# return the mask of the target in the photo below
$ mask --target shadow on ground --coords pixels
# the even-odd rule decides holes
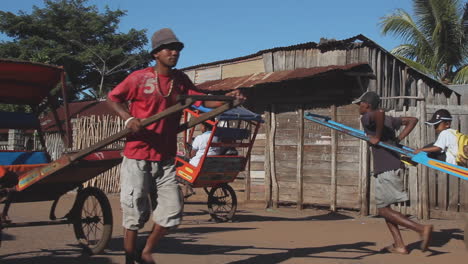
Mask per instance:
[[[233,220],[235,222],[252,222],[275,221],[330,221],[345,220],[354,218],[343,214],[335,212],[329,212],[325,214],[311,216],[301,217],[290,217],[292,218],[285,217],[262,215],[245,214],[244,215],[245,211],[239,211],[235,216]]]
[[[276,263],[282,262],[292,258],[316,258],[325,259],[348,260],[359,260],[372,255],[379,254],[379,251],[372,250],[365,247],[376,245],[372,242],[357,242],[357,243],[333,245],[332,246],[316,247],[285,249],[275,249],[283,252],[269,254],[255,255],[246,259],[230,262],[228,264],[239,264]],[[326,253],[329,252],[334,254],[340,253],[341,257],[333,256],[324,256],[322,253]],[[353,256],[346,257],[346,253],[351,253]],[[322,254],[319,256],[313,256],[317,254]]]
[[[445,254],[450,252],[447,252],[439,251],[435,248],[441,248],[451,240],[453,239],[458,240],[463,240],[464,238],[464,234],[463,230],[459,229],[442,229],[439,231],[435,231],[432,233],[432,237],[428,251],[432,254],[428,255],[429,256],[433,256]],[[420,247],[420,241],[418,241],[408,245],[407,247],[410,252],[415,249],[419,249]]]
[[[167,236],[163,238],[159,246],[154,252],[164,254],[211,255],[241,256],[245,259],[234,261],[229,264],[243,263],[247,264],[252,263],[276,263],[295,258],[328,259],[335,259],[339,262],[345,260],[359,260],[369,256],[382,253],[367,247],[376,246],[374,242],[363,241],[354,243],[302,248],[268,248],[245,245],[229,245],[203,244],[197,243],[208,234],[256,229],[252,228],[221,226],[215,224],[208,226],[183,226]],[[73,264],[77,263],[102,264],[110,264],[123,262],[123,238],[114,236],[109,243],[108,248],[103,255],[89,257],[75,244],[67,245],[72,249],[43,250],[0,255],[0,263],[5,264]],[[324,220],[340,220],[352,218],[345,215],[333,213],[323,215],[311,216],[299,218],[290,218],[243,214],[239,214],[240,221],[301,221]],[[459,229],[442,229],[434,232],[430,247],[431,256],[449,253],[436,250],[446,245],[452,239],[463,240],[463,231]],[[142,245],[149,234],[148,232],[144,232],[139,236],[138,244]],[[408,245],[409,251],[419,249],[419,242],[415,242]],[[117,258],[122,261],[115,262],[109,259],[110,255]],[[250,252],[263,250],[269,253],[247,253]],[[15,239],[5,234],[7,239]],[[35,254],[41,256],[30,257]]]
[[[95,256],[91,257],[87,255],[81,254],[82,250],[78,248],[76,250],[72,249],[43,250],[37,251],[21,252],[13,254],[4,255],[0,256],[0,263],[5,264],[80,264],[84,263],[91,264],[109,264],[120,263],[118,262],[114,262],[102,255],[100,256]],[[26,258],[20,256],[24,255],[28,255],[31,254],[41,254],[40,256],[34,257],[28,257]]]

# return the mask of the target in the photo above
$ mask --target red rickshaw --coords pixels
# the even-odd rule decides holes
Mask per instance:
[[[235,180],[239,173],[245,170],[246,165],[249,160],[252,149],[257,133],[262,122],[261,116],[242,107],[238,107],[229,110],[219,115],[215,119],[204,121],[212,127],[209,139],[202,157],[196,166],[190,163],[186,155],[185,156],[176,158],[176,174],[180,182],[193,188],[203,188],[208,195],[208,199],[207,204],[209,213],[212,219],[218,222],[233,220],[234,215],[237,207],[237,198],[234,189],[228,184]],[[193,106],[184,110],[184,120],[189,120],[211,111],[211,109],[200,106]],[[190,153],[191,147],[195,132],[195,126],[183,133],[184,153]],[[210,147],[220,148],[223,152],[218,155],[208,155]]]

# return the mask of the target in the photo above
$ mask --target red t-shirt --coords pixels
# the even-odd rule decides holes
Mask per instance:
[[[108,95],[110,100],[121,103],[125,102],[129,102],[129,106],[130,114],[137,118],[147,118],[162,111],[175,104],[177,96],[186,94],[191,95],[201,95],[186,74],[175,69],[172,73],[173,81],[173,89],[169,97],[162,97],[159,91],[165,96],[169,93],[170,87],[170,77],[158,74],[158,79],[160,90],[157,89],[155,82],[155,72],[153,67],[149,67],[144,69],[133,72],[123,81],[114,88]],[[157,161],[166,160],[172,158],[176,155],[177,147],[177,130],[180,122],[181,112],[158,121],[148,126],[141,132],[127,136],[127,140],[124,149],[124,156],[133,159]]]

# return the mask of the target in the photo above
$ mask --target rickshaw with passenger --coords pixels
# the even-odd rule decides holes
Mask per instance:
[[[176,157],[176,175],[181,183],[191,188],[203,188],[208,195],[207,204],[209,213],[212,219],[218,222],[228,221],[233,219],[237,208],[237,197],[235,191],[229,184],[235,180],[240,172],[244,171],[249,160],[250,156],[260,125],[263,121],[260,115],[252,112],[245,108],[241,107],[237,107],[229,110],[217,116],[213,119],[204,121],[210,128],[208,137],[204,151],[197,164],[191,163],[188,153],[191,153],[196,127],[184,131],[182,140],[185,155]],[[184,121],[196,118],[203,114],[211,111],[211,109],[201,106],[192,106],[192,107],[184,109],[183,114]],[[214,154],[210,149],[217,148],[220,152]]]

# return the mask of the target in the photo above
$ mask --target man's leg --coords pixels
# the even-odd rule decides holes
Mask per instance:
[[[421,234],[424,230],[424,225],[422,225],[411,220],[402,214],[398,212],[393,210],[388,206],[389,207],[379,208],[379,215],[380,215],[386,219],[387,221],[392,223],[396,225],[400,225],[410,229]]]
[[[430,239],[431,233],[433,228],[432,225],[423,225],[415,222],[411,220],[402,214],[398,212],[393,210],[389,206],[378,209],[380,215],[385,218],[386,221],[396,226],[398,230],[398,225],[403,226],[416,232],[419,233],[423,240],[422,247],[423,252],[427,249],[428,243]],[[392,233],[393,236],[392,230],[390,230]],[[397,243],[397,240],[394,241]],[[401,239],[401,234],[400,237]]]
[[[147,240],[144,248],[142,252],[142,257],[143,263],[155,263],[152,257],[152,251],[157,245],[160,239],[167,233],[168,229],[178,226],[180,224],[181,220],[183,204],[183,199],[180,188],[175,178],[175,167],[173,161],[163,161],[159,163],[155,162],[152,165],[152,172],[155,177],[156,190],[157,194],[156,196],[157,204],[152,217],[155,223],[153,227],[152,231]]]
[[[391,222],[385,218],[386,223],[389,230],[393,238],[394,242],[394,244],[383,249],[389,252],[394,253],[404,254],[408,254],[408,252],[402,238],[398,225],[395,224]],[[378,210],[380,215],[385,214],[386,209],[387,207],[383,208],[379,208]]]
[[[126,259],[126,264],[131,264],[135,263],[133,261],[135,256],[136,248],[136,240],[138,235],[138,231],[134,230],[131,230],[124,228],[124,248]]]
[[[155,223],[151,232],[147,239],[145,246],[142,251],[141,256],[142,261],[145,261],[142,263],[155,263],[152,257],[152,252],[153,250],[157,245],[159,241],[167,232],[167,228],[161,226]]]
[[[142,161],[124,158],[121,168],[121,187],[120,200],[122,211],[122,222],[124,229],[124,248],[126,259],[126,263],[133,264],[135,259],[139,257],[136,253],[136,243],[139,229],[146,223],[149,218],[150,210],[148,196],[149,191],[147,186],[150,184],[151,180],[150,169],[144,160]]]

